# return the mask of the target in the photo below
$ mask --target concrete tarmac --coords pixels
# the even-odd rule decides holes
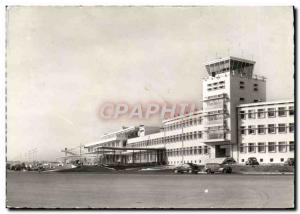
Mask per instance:
[[[44,208],[150,208],[292,208],[294,205],[294,175],[204,175],[146,174],[113,174],[69,173],[65,174],[55,173],[16,172],[7,172],[7,207],[13,207]]]

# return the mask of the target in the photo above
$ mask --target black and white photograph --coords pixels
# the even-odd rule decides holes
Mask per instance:
[[[296,133],[295,78],[295,19],[296,9],[292,6],[149,6],[110,6],[98,5],[66,6],[10,5],[5,8],[5,58],[6,196],[5,201],[7,209],[206,209],[296,209],[295,170]]]

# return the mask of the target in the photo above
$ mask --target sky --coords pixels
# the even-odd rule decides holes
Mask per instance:
[[[120,129],[121,126],[126,126],[143,124],[150,125],[160,125],[160,118],[154,118],[147,120],[130,120],[123,118],[112,120],[104,120],[99,117],[99,107],[106,102],[125,102],[131,104],[153,102],[199,102],[202,98],[202,81],[207,75],[204,64],[219,57],[234,56],[256,61],[254,73],[267,77],[267,100],[290,99],[294,96],[293,92],[294,88],[293,75],[294,70],[293,17],[292,7],[94,7],[26,7],[17,6],[7,8],[7,48],[6,52],[7,92],[7,159],[25,158],[25,153],[37,147],[37,158],[41,160],[53,160],[64,155],[60,151],[66,147],[70,148],[97,141],[103,133]]]

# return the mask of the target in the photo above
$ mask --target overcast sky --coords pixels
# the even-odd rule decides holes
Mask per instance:
[[[8,132],[7,136],[8,159],[14,158],[34,148],[38,148],[38,159],[54,159],[63,155],[61,149],[95,141],[105,132],[119,129],[122,125],[159,124],[159,119],[130,121],[123,119],[111,121],[104,121],[99,118],[99,108],[105,101],[134,103],[147,102],[180,101],[199,102],[202,98],[202,78],[207,76],[203,63],[218,57],[224,57],[230,55],[250,59],[256,61],[254,73],[267,76],[267,99],[272,100],[293,98],[293,20],[292,7],[175,7],[10,7],[8,11],[7,34],[7,46]]]

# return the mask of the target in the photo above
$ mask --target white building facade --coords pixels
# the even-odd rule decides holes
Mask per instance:
[[[162,127],[151,127],[140,126],[135,134],[128,135],[122,135],[122,143],[117,145],[127,148],[156,148],[165,150],[165,162],[172,165],[177,165],[183,163],[191,163],[204,164],[208,162],[215,162],[223,160],[227,157],[233,157],[237,162],[242,163],[246,162],[248,157],[255,157],[262,163],[281,163],[287,159],[294,157],[294,109],[293,101],[277,102],[266,102],[266,78],[255,75],[253,73],[255,62],[250,60],[242,59],[234,57],[227,57],[209,62],[205,66],[209,76],[203,80],[202,110],[192,113],[163,121]],[[157,156],[145,151],[140,150],[138,153],[126,159],[126,163],[141,162],[154,162]],[[90,144],[85,147],[91,151],[96,148],[101,148],[106,141],[102,143]],[[270,109],[275,109],[275,117],[268,116]],[[274,127],[277,133],[269,133],[268,129]],[[124,151],[123,153],[129,154],[133,151]],[[262,112],[266,115],[261,119]],[[251,133],[253,128],[255,133]],[[251,115],[255,115],[253,119]]]
[[[282,163],[289,158],[294,158],[294,103],[291,99],[290,101],[278,101],[258,103],[244,104],[238,106],[238,110],[239,118],[238,122],[239,130],[239,150],[238,161],[243,164],[249,157],[256,157],[260,164],[269,163]]]

